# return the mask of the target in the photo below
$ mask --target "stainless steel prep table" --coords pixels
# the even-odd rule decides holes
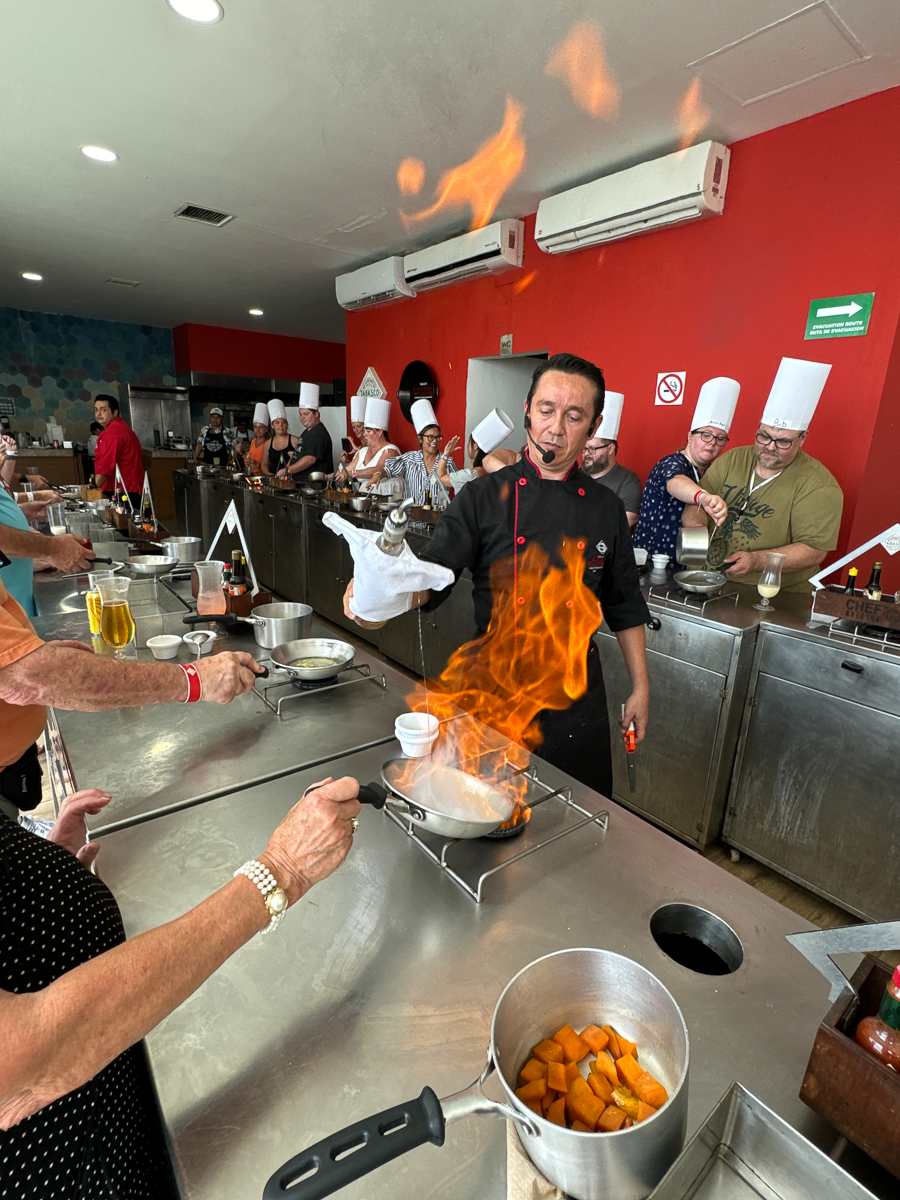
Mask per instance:
[[[492,878],[485,903],[478,907],[424,858],[389,818],[365,807],[348,863],[297,905],[274,936],[253,939],[147,1038],[151,1062],[187,1200],[258,1197],[267,1176],[292,1154],[353,1120],[415,1096],[426,1083],[443,1096],[465,1087],[482,1071],[494,1004],[507,981],[531,959],[562,947],[592,945],[621,952],[644,964],[665,983],[683,1009],[692,1039],[689,1134],[699,1125],[733,1080],[738,1080],[824,1149],[836,1138],[796,1097],[817,1025],[829,1006],[827,982],[784,940],[785,935],[811,926],[630,813],[573,783],[574,798],[591,810],[610,808],[610,828],[602,846],[592,824]],[[235,866],[261,851],[270,832],[304,786],[332,770],[322,768],[110,835],[102,841],[101,871],[118,898],[130,936],[175,917],[227,880]],[[493,1119],[470,1119],[450,1125],[444,1148],[423,1147],[343,1191],[348,1200],[501,1200],[505,1195],[505,1127]],[[663,955],[648,933],[651,913],[668,901],[694,902],[725,918],[743,942],[744,963],[732,976],[697,976]],[[333,769],[367,782],[396,748],[373,748],[342,761]],[[554,787],[567,781],[562,773],[541,765],[541,777]]]
[[[897,765],[900,758],[900,643],[854,633],[843,621],[809,627],[804,619],[783,613],[768,619],[760,628],[723,834],[723,840],[866,920],[893,920],[900,909],[900,806],[897,801]]]
[[[193,705],[159,704],[94,713],[55,709],[51,721],[50,768],[74,787],[101,787],[114,797],[92,824],[93,829],[193,799],[291,767],[331,760],[373,743],[392,740],[395,717],[408,709],[405,698],[414,684],[391,667],[357,651],[355,663],[368,665],[371,677],[331,691],[307,692],[284,703],[281,719],[264,704],[257,690],[276,681],[261,680],[256,689],[225,706],[203,703]],[[91,642],[83,598],[87,576],[74,576],[40,585],[37,595],[45,615],[34,622],[41,635]],[[222,649],[245,650],[260,659],[269,657],[248,632],[231,634]],[[176,661],[189,662],[195,657],[184,646]],[[290,691],[290,684],[268,694],[274,700]],[[141,661],[154,661],[147,649],[137,652]],[[332,636],[314,624],[313,636]],[[375,676],[385,676],[386,688],[374,681]]]
[[[654,575],[642,575],[642,589],[652,616],[646,631],[651,707],[647,736],[635,754],[636,792],[630,791],[624,745],[616,733],[620,707],[631,691],[630,679],[614,637],[604,622],[596,637],[604,672],[613,742],[614,798],[687,841],[702,847],[720,835],[760,616],[752,607],[727,595],[707,597],[681,592],[670,575],[656,583]]]

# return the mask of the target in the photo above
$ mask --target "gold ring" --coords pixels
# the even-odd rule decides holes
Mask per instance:
[[[351,821],[351,829],[353,835],[359,831],[360,824],[357,818],[353,818]]]

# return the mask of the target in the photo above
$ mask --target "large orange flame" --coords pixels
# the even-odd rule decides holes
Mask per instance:
[[[457,766],[509,791],[510,765],[524,767],[527,763],[527,752],[538,747],[542,736],[534,720],[543,709],[562,710],[585,693],[587,685],[587,651],[601,620],[599,601],[584,583],[583,544],[563,540],[557,557],[560,565],[552,565],[546,553],[536,545],[529,545],[516,561],[502,560],[491,567],[491,587],[494,600],[492,620],[485,635],[455,650],[439,680],[429,686],[427,693],[420,686],[407,698],[413,711],[430,711],[444,723],[432,757],[440,764]],[[460,709],[475,719],[459,718]]]
[[[575,24],[564,40],[552,51],[545,65],[545,72],[548,76],[561,78],[566,82],[576,104],[592,116],[610,121],[614,120],[618,113],[620,92],[607,64],[602,30],[595,22],[585,20]]]
[[[701,96],[702,86],[700,78],[695,76],[676,107],[675,116],[676,124],[681,137],[679,149],[683,151],[691,146],[710,120],[711,114],[702,102]]]
[[[480,228],[489,222],[503,194],[521,172],[526,156],[525,139],[519,130],[525,109],[510,97],[507,97],[503,126],[497,133],[485,141],[472,158],[442,175],[437,186],[437,199],[433,205],[415,214],[399,213],[406,227],[425,221],[445,210],[469,205],[472,213],[472,230]]]

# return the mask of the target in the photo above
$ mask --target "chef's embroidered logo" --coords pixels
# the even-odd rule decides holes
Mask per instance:
[[[602,538],[596,545],[596,549],[599,551],[600,555],[605,556],[608,552],[608,548]]]

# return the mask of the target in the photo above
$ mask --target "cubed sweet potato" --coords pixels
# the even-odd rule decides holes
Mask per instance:
[[[618,1038],[616,1033],[612,1026],[608,1025],[603,1025],[602,1029],[607,1035],[609,1039],[607,1048],[613,1059],[621,1058],[621,1052],[619,1048]]]
[[[558,1098],[558,1093],[548,1088],[546,1095],[540,1100],[542,1115],[546,1117],[551,1104]]]
[[[598,1132],[601,1131],[608,1132],[620,1129],[626,1120],[625,1114],[614,1105],[610,1105],[604,1111],[598,1121],[596,1127]]]
[[[664,1087],[651,1075],[643,1070],[634,1083],[632,1090],[638,1099],[657,1109],[667,1102],[668,1095]]]
[[[538,1116],[542,1116],[541,1102],[538,1100],[524,1102],[529,1109]]]
[[[565,1066],[560,1063],[550,1063],[547,1067],[547,1081],[548,1087],[564,1095],[567,1090],[569,1082]]]
[[[585,1132],[592,1132],[594,1131],[577,1119],[572,1121],[570,1128],[574,1131]]]
[[[563,1062],[565,1057],[565,1053],[561,1044],[551,1039],[544,1039],[533,1048],[532,1052],[532,1056],[542,1062],[549,1065],[550,1062]]]
[[[516,1096],[524,1102],[541,1099],[547,1094],[548,1087],[546,1078],[539,1078],[527,1083],[521,1087],[515,1089]]]
[[[637,1120],[639,1123],[647,1119],[658,1111],[652,1106],[647,1104],[643,1101],[639,1100],[638,1105]]]
[[[592,1051],[597,1054],[606,1049],[609,1039],[607,1034],[598,1026],[591,1024],[581,1031],[580,1037],[587,1043]]]
[[[606,1105],[614,1103],[612,1086],[604,1074],[592,1072],[587,1078],[587,1082],[596,1096],[603,1101]]]
[[[615,1066],[620,1080],[627,1087],[633,1091],[634,1089],[634,1083],[640,1075],[644,1074],[643,1070],[636,1061],[631,1054],[626,1054],[616,1060]]]
[[[599,1099],[588,1089],[587,1094],[579,1094],[570,1098],[571,1094],[567,1094],[566,1101],[566,1111],[569,1116],[570,1120],[579,1120],[592,1131],[596,1129],[597,1123],[604,1112],[605,1106],[603,1101]]]
[[[565,1106],[566,1102],[564,1096],[560,1096],[551,1104],[546,1117],[552,1122],[558,1125],[565,1127],[566,1123],[565,1112]]]
[[[617,1038],[622,1056],[629,1054],[637,1060],[637,1044],[625,1038],[621,1033],[617,1033]]]
[[[565,1070],[567,1085],[576,1077],[580,1075],[580,1071],[576,1062],[570,1062],[565,1064]]]
[[[577,1062],[587,1056],[591,1048],[574,1030],[568,1023],[553,1035],[553,1040],[563,1046],[566,1061]]]
[[[620,1082],[616,1068],[612,1060],[606,1052],[602,1052],[591,1064],[591,1070],[597,1073],[602,1073],[610,1082],[613,1087],[618,1086]]]
[[[523,1067],[520,1073],[520,1077],[523,1083],[527,1083],[539,1078],[546,1077],[548,1072],[548,1068],[547,1064],[535,1058],[530,1058]]]

